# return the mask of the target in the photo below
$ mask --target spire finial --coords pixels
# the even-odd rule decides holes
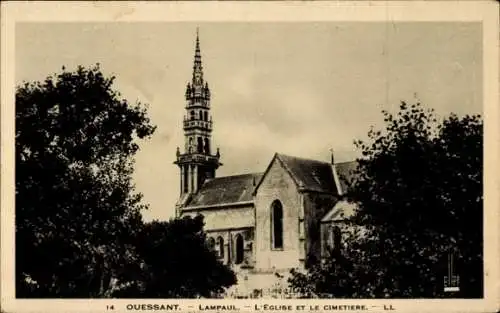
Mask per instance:
[[[199,29],[197,26],[196,31],[196,43],[195,54],[195,58],[200,58],[201,56],[200,46],[199,37]]]
[[[193,81],[192,85],[198,87],[195,87],[195,90],[203,87],[203,72],[201,58],[201,52],[199,38],[199,31],[197,26],[196,33],[195,54],[194,60],[193,75]]]
[[[334,157],[334,152],[333,148],[330,148],[329,150],[331,153],[331,164],[333,165],[335,164],[334,160],[335,162]]]

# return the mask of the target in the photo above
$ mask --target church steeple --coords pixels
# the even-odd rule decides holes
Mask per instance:
[[[195,85],[199,85],[203,86],[203,70],[201,58],[201,53],[199,37],[199,31],[197,27],[196,36],[195,53],[193,69],[192,85],[195,86]]]
[[[191,82],[187,83],[185,94],[186,104],[186,114],[183,121],[183,126],[185,141],[184,153],[177,151],[175,164],[179,165],[181,172],[181,195],[195,193],[205,180],[215,177],[215,171],[221,164],[219,161],[220,155],[218,151],[214,156],[211,150],[211,136],[213,124],[210,112],[210,105],[211,95],[208,83],[204,80],[200,44],[199,33],[197,28],[196,36],[194,60],[192,76]]]

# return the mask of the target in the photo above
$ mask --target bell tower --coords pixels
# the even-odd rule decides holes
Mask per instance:
[[[199,36],[197,28],[193,71],[191,81],[187,83],[185,95],[186,104],[183,122],[184,138],[185,140],[183,152],[178,147],[174,164],[178,165],[180,169],[180,202],[188,195],[196,193],[200,186],[208,179],[214,178],[216,169],[223,164],[219,163],[220,155],[218,147],[215,154],[212,152],[211,138],[213,123],[210,111],[210,105],[211,96],[208,84],[204,79],[203,74]]]

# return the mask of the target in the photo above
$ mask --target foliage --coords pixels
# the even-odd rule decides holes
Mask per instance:
[[[368,144],[359,140],[356,144],[364,156],[358,160],[357,177],[347,198],[359,204],[359,209],[351,222],[366,229],[364,236],[346,234],[345,245],[342,255],[329,258],[325,264],[314,266],[305,273],[295,273],[290,283],[296,288],[317,295],[324,294],[340,297],[449,297],[443,291],[444,277],[447,273],[447,259],[450,252],[455,255],[460,284],[460,292],[452,295],[458,297],[482,297],[483,210],[482,205],[482,121],[480,116],[467,116],[460,118],[453,114],[439,124],[432,110],[424,110],[419,103],[409,105],[403,102],[396,117],[384,111],[385,132],[370,130]]]
[[[136,139],[149,137],[155,130],[146,115],[146,109],[139,103],[132,105],[125,100],[119,99],[120,94],[111,88],[115,77],[105,78],[97,65],[89,69],[80,67],[74,72],[63,71],[55,77],[49,77],[43,82],[25,83],[16,89],[16,267],[17,297],[101,297],[109,293],[111,278],[123,276],[119,266],[133,261],[133,253],[129,242],[141,224],[140,210],[147,208],[141,202],[141,194],[135,193],[131,178],[133,167],[133,156],[138,150]]]
[[[111,88],[115,77],[105,78],[97,65],[89,69],[80,67],[74,72],[63,71],[55,77],[48,77],[44,82],[26,83],[16,89],[16,297],[69,297],[76,298],[109,297],[185,297],[205,296],[233,283],[235,279],[232,272],[215,259],[215,255],[204,247],[203,219],[187,219],[164,222],[143,223],[140,211],[148,208],[141,201],[142,195],[134,191],[132,180],[134,155],[138,150],[137,140],[150,137],[155,130],[146,114],[146,108],[139,103],[132,105],[120,98],[120,94]]]
[[[143,262],[140,277],[128,288],[121,291],[118,295],[124,297],[159,298],[187,298],[214,297],[224,292],[224,288],[236,284],[236,278],[233,272],[219,261],[213,251],[207,246],[205,233],[203,231],[203,218],[200,214],[194,218],[186,217],[165,222],[154,221],[145,225],[137,240],[137,250]]]

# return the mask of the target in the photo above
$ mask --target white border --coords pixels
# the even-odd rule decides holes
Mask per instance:
[[[272,304],[308,305],[343,304],[362,304],[368,306],[371,312],[382,312],[384,305],[390,305],[398,311],[433,312],[437,311],[458,312],[494,312],[499,310],[499,235],[498,231],[499,223],[498,171],[500,138],[498,96],[498,5],[493,1],[461,1],[429,2],[420,1],[408,2],[390,1],[333,2],[164,2],[160,3],[128,2],[30,2],[1,2],[1,122],[1,278],[1,308],[6,312],[102,312],[106,310],[106,305],[114,305],[116,311],[126,311],[126,304],[178,304],[186,311],[198,311],[198,304],[224,304],[235,303],[244,311],[249,311],[244,306],[254,307],[263,303]],[[181,21],[288,21],[292,22],[307,21],[482,21],[484,34],[483,41],[483,67],[485,142],[484,172],[485,238],[485,299],[479,300],[233,300],[27,300],[16,300],[14,289],[14,94],[15,81],[14,76],[14,40],[15,22],[48,22],[101,21],[111,22],[166,21],[174,22]]]

